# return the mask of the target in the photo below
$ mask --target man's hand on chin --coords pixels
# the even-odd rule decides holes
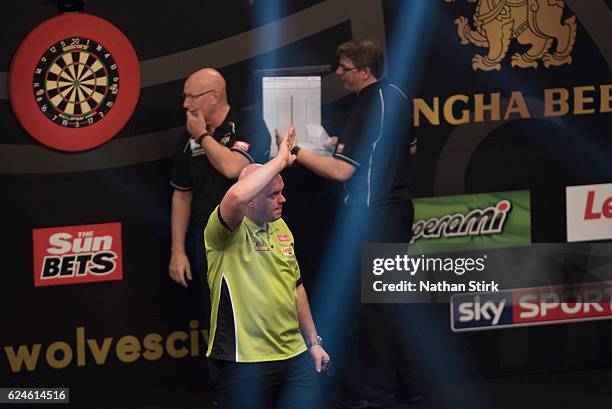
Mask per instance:
[[[197,110],[194,111],[188,110],[186,112],[186,128],[190,135],[196,138],[203,134],[207,131],[207,124],[205,119],[201,111]]]

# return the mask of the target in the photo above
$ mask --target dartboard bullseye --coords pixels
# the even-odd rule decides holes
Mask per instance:
[[[17,118],[26,131],[43,144],[60,150],[75,151],[90,149],[107,141],[117,134],[131,117],[139,97],[140,87],[140,69],[137,57],[128,39],[115,27],[104,19],[81,13],[69,13],[50,19],[38,26],[26,37],[14,56],[9,74],[9,97]]]
[[[91,125],[105,116],[112,108],[119,92],[119,83],[120,77],[118,67],[110,53],[100,44],[90,39],[73,37],[61,41],[50,47],[42,58],[35,70],[33,85],[35,99],[41,111],[52,121],[62,126],[73,128],[77,128]]]

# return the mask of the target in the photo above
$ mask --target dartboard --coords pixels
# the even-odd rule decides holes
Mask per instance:
[[[71,13],[48,20],[33,30],[25,39],[14,56],[9,75],[9,94],[12,106],[18,119],[26,131],[43,144],[62,150],[75,151],[93,148],[109,140],[121,130],[135,109],[140,89],[140,73],[138,59],[127,38],[115,27],[105,20],[82,13]]]
[[[33,90],[36,101],[41,111],[52,121],[63,126],[74,128],[91,125],[106,115],[112,107],[119,92],[119,74],[118,67],[110,53],[100,44],[90,39],[74,37],[60,41],[49,48],[36,67],[33,82]]]

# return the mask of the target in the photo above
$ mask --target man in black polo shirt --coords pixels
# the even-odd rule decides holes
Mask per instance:
[[[318,155],[306,149],[292,148],[297,162],[323,177],[345,182],[344,211],[350,223],[344,225],[343,238],[354,249],[367,242],[390,243],[397,242],[408,243],[411,238],[413,215],[410,188],[410,156],[416,152],[416,141],[410,132],[410,106],[406,95],[396,86],[381,79],[384,63],[382,50],[372,40],[350,41],[339,46],[337,50],[339,65],[336,71],[347,90],[357,96],[339,136],[335,151],[332,157]],[[392,406],[396,381],[397,339],[393,336],[394,314],[388,304],[359,304],[359,272],[358,260],[346,260],[337,268],[351,269],[349,279],[353,288],[351,304],[354,317],[359,319],[351,325],[359,331],[346,339],[348,344],[357,343],[352,359],[354,367],[349,372],[347,395],[340,404],[344,408],[382,408]]]
[[[172,253],[169,268],[170,277],[180,285],[188,288],[188,281],[193,280],[193,285],[189,286],[198,307],[197,312],[204,323],[209,324],[210,306],[209,290],[205,279],[207,271],[203,240],[203,229],[210,215],[244,167],[251,163],[265,163],[269,158],[269,134],[261,116],[242,111],[237,111],[228,104],[225,80],[219,72],[211,68],[204,68],[191,75],[184,84],[183,105],[186,111],[186,132],[179,141],[175,156],[171,184],[174,189],[172,201]]]

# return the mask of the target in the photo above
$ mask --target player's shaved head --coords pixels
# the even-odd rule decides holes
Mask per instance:
[[[245,167],[242,170],[239,176],[239,179],[237,180],[240,180],[252,173],[263,165],[259,164],[250,164]]]
[[[264,165],[258,164],[250,164],[243,168],[239,176],[239,180],[240,180],[254,172],[258,169]],[[282,180],[282,177],[279,173],[273,180],[273,181],[277,179],[278,178]]]
[[[223,100],[227,100],[226,86],[226,82],[222,75],[216,70],[212,68],[203,68],[190,75],[186,82],[191,82],[195,83],[199,85],[207,90],[214,90],[218,92]]]

